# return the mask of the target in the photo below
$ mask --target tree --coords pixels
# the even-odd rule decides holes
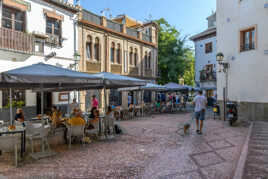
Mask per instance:
[[[193,68],[194,62],[193,53],[190,48],[185,47],[186,37],[181,38],[178,30],[174,27],[169,24],[165,19],[162,18],[156,21],[159,27],[158,44],[158,66],[160,74],[160,79],[159,77],[158,83],[163,84],[170,82],[174,82],[178,83],[179,76],[185,78],[185,84],[190,85],[194,85],[194,66]]]

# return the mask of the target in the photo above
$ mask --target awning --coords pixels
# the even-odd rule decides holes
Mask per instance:
[[[145,86],[147,81],[139,79],[126,76],[124,76],[116,74],[105,72],[100,72],[102,73],[93,74],[91,75],[97,78],[99,78],[103,79],[103,86],[107,89],[113,89],[129,87]]]
[[[165,85],[164,85],[167,89],[169,91],[179,91],[188,90],[188,87],[186,86],[175,83],[171,83],[173,82],[169,83]]]
[[[151,83],[148,83],[144,86],[137,87],[121,88],[117,90],[120,91],[138,91],[142,90],[151,91],[162,91],[166,90],[166,86],[165,88],[164,86]]]
[[[31,65],[4,72],[0,73],[0,88],[33,89],[40,88],[41,85],[43,89],[44,88],[67,88],[74,89],[82,87],[86,88],[87,86],[91,88],[101,86],[103,82],[102,78],[85,73],[75,71],[42,63],[41,63]]]

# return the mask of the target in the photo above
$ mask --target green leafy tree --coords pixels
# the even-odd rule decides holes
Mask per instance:
[[[160,79],[159,77],[158,83],[163,84],[170,82],[174,82],[178,83],[179,77],[183,77],[187,79],[185,79],[185,84],[193,85],[194,81],[194,72],[192,66],[194,64],[193,60],[193,53],[191,49],[185,46],[186,37],[181,37],[179,31],[174,27],[169,24],[165,19],[162,18],[156,21],[159,27],[158,44],[158,50],[159,48],[158,57],[158,66],[160,74]]]

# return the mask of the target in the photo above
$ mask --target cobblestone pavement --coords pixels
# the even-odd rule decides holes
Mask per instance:
[[[182,136],[180,131],[176,132],[179,124],[182,124],[191,118],[191,114],[183,113],[185,114],[165,115],[158,115],[151,118],[129,121],[124,121],[120,124],[129,132],[112,140],[91,143],[84,148],[79,145],[75,146],[70,150],[64,145],[52,149],[58,153],[56,157],[44,159],[37,161],[27,160],[22,167],[16,168],[11,165],[6,163],[13,158],[0,158],[0,173],[10,178],[94,178],[121,179],[125,178],[142,179],[222,179],[228,179],[233,175],[240,153],[242,147],[247,136],[248,128],[244,127],[230,127],[221,121],[215,120],[209,120],[205,121],[206,127],[202,136],[195,134],[195,129],[191,128],[191,135]]]
[[[243,179],[268,179],[268,122],[255,122],[253,125],[248,147],[248,153],[244,170],[244,174]]]

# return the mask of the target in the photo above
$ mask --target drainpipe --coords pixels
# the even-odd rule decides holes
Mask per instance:
[[[0,0],[0,19],[2,19],[2,0]],[[0,23],[0,28],[2,25],[2,23]]]

